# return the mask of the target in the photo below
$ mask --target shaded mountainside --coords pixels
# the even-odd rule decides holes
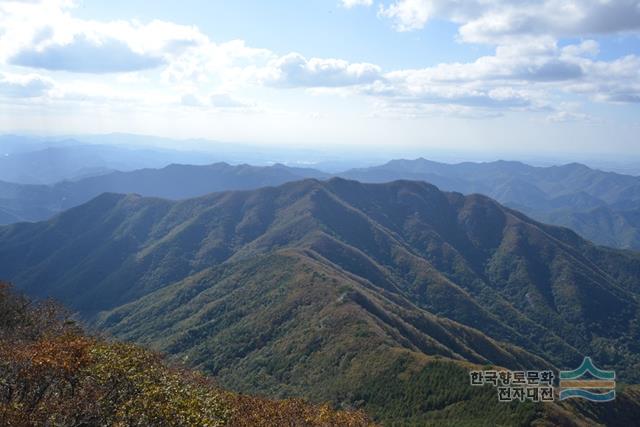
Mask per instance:
[[[575,368],[586,354],[592,356],[600,367],[616,369],[621,381],[635,382],[640,371],[640,256],[634,253],[596,247],[567,229],[543,225],[484,196],[441,192],[429,183],[402,181],[385,184],[364,184],[340,179],[326,181],[308,180],[260,190],[219,193],[179,202],[129,195],[105,194],[46,222],[0,227],[0,274],[33,296],[55,296],[95,324],[121,338],[134,340],[175,355],[214,375],[227,387],[282,397],[298,395],[350,405],[361,404],[378,418],[399,418],[426,421],[469,400],[466,378],[461,376],[457,393],[444,393],[431,404],[408,408],[409,376],[432,368],[435,357],[459,367],[467,363],[522,368],[542,367]],[[503,416],[522,420],[521,406],[501,405],[495,411],[517,411]],[[387,384],[395,394],[387,396],[371,382]],[[542,417],[539,407],[532,406],[527,416]],[[456,412],[462,425],[469,411]],[[468,405],[482,409],[483,403],[472,399]]]
[[[585,211],[572,211],[565,208],[546,213],[538,214],[541,218],[549,222],[569,227],[584,236],[597,237],[598,242],[607,246],[640,249],[640,209],[624,210],[615,210],[606,205]]]
[[[24,221],[36,221],[48,219],[57,213],[84,203],[105,192],[124,193],[135,193],[147,196],[175,199],[182,199],[199,196],[218,191],[256,189],[260,187],[277,185],[305,178],[328,178],[327,174],[313,169],[297,168],[277,164],[272,166],[264,167],[245,165],[232,166],[226,163],[217,163],[209,165],[186,165],[172,164],[160,169],[142,169],[125,172],[110,172],[73,181],[65,181],[51,186],[43,185],[14,184],[0,181],[0,225]]]
[[[461,192],[465,194],[479,193],[487,195],[506,205],[524,212],[538,220],[572,228],[588,239],[601,244],[624,248],[640,248],[640,178],[632,176],[592,169],[584,165],[576,163],[550,167],[536,167],[513,161],[502,161],[479,163],[444,164],[420,158],[413,160],[393,160],[383,165],[347,171],[339,176],[364,182],[380,183],[399,179],[422,180],[433,184],[444,190]]]
[[[38,185],[18,184],[0,181],[0,224],[9,224],[24,221],[36,221],[50,218],[56,213],[60,212],[62,208],[63,196],[46,185]]]

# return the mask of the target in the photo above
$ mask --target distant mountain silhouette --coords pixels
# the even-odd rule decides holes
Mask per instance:
[[[74,181],[65,181],[52,186],[34,185],[24,185],[0,182],[0,225],[22,221],[36,221],[46,219],[61,211],[81,204],[104,192],[125,193],[136,193],[146,196],[152,196],[173,199],[181,199],[198,196],[219,191],[253,189],[266,186],[273,186],[305,178],[328,178],[328,174],[312,169],[289,167],[280,164],[264,167],[245,165],[232,166],[225,163],[217,163],[209,165],[184,165],[172,164],[160,169],[143,169],[126,172],[113,172]]]
[[[171,163],[204,164],[213,162],[217,157],[209,153],[153,148],[145,148],[123,145],[104,145],[83,143],[74,139],[46,140],[35,138],[8,136],[0,136],[0,181],[24,184],[40,184],[49,185],[66,180],[75,180],[103,174],[116,170],[127,171],[144,168],[154,168],[163,167]]]

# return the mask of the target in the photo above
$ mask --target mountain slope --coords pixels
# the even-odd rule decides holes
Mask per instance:
[[[494,363],[505,366],[542,366],[544,362],[517,348],[495,342],[477,331],[446,319],[436,317],[414,306],[400,296],[377,289],[369,283],[336,268],[312,252],[284,250],[272,254],[232,263],[204,271],[103,316],[97,326],[123,338],[145,343],[169,353],[188,358],[190,362],[217,376],[220,381],[243,391],[255,390],[272,395],[308,395],[317,400],[326,400],[347,392],[403,354],[418,361],[434,355],[481,364]]]
[[[219,193],[177,202],[131,195],[105,194],[46,222],[0,227],[0,274],[33,296],[55,296],[81,313],[93,325],[122,338],[137,341],[172,354],[215,375],[225,385],[236,390],[259,392],[274,396],[300,395],[350,406],[360,402],[379,419],[394,418],[406,400],[407,375],[453,369],[459,393],[438,395],[437,401],[406,418],[425,421],[447,406],[481,408],[486,394],[469,392],[464,372],[468,363],[519,368],[546,367],[573,368],[588,354],[603,368],[614,368],[622,381],[638,381],[640,347],[640,255],[594,246],[567,229],[543,225],[484,196],[442,192],[423,182],[400,181],[387,184],[364,184],[339,178],[324,182],[309,180],[256,190]],[[386,405],[372,404],[387,399],[373,392],[382,382],[399,392]],[[535,405],[526,409],[501,407],[499,411],[526,410],[530,417],[542,415]],[[438,357],[446,364],[433,366]]]
[[[143,169],[125,172],[112,172],[73,181],[65,181],[51,186],[18,184],[0,182],[0,220],[0,224],[5,224],[23,221],[35,221],[47,219],[64,210],[84,203],[105,192],[124,193],[137,193],[142,195],[175,199],[182,199],[199,196],[218,191],[252,189],[272,185],[277,185],[305,178],[325,178],[329,176],[313,169],[293,168],[278,164],[267,167],[260,167],[245,165],[232,166],[224,162],[201,166],[172,164],[160,169]]]
[[[549,167],[535,167],[518,162],[501,161],[482,163],[443,164],[420,158],[415,160],[394,160],[380,166],[346,171],[339,176],[364,182],[386,182],[398,179],[421,180],[432,183],[445,190],[458,191],[466,194],[479,193],[487,195],[506,205],[524,212],[539,220],[572,228],[587,238],[598,243],[624,248],[640,248],[638,218],[640,214],[640,178],[631,176],[591,169],[578,163]]]
[[[64,196],[46,185],[38,185],[18,184],[0,181],[0,224],[7,224],[25,221],[36,221],[50,218],[57,213],[63,210]]]
[[[246,260],[281,249],[308,250],[337,269],[366,281],[377,289],[404,298],[421,308],[476,328],[492,338],[513,343],[558,365],[573,364],[587,352],[632,375],[638,356],[638,302],[640,261],[636,255],[596,248],[567,229],[544,226],[485,197],[441,192],[429,184],[402,181],[383,185],[365,185],[335,178],[327,183],[310,180],[247,192],[229,192],[178,202],[107,194],[44,223],[15,225],[0,229],[0,276],[9,278],[31,294],[56,296],[88,316],[125,304],[214,266]]]
[[[601,206],[590,209],[573,211],[565,208],[538,215],[549,222],[569,227],[587,238],[594,238],[600,243],[608,246],[640,249],[640,209],[618,210],[608,206]]]
[[[467,162],[455,164],[439,163],[420,158],[413,160],[393,160],[383,165],[361,169],[355,169],[344,172],[342,176],[366,182],[376,181],[387,182],[390,178],[399,179],[415,179],[419,176],[421,180],[440,179],[442,183],[438,186],[446,190],[455,190],[445,183],[447,182],[466,187],[454,189],[464,193],[479,192],[495,198],[503,190],[502,186],[511,186],[511,182],[525,189],[527,184],[538,194],[550,199],[573,194],[585,194],[609,204],[616,204],[623,200],[638,200],[640,185],[640,178],[616,173],[597,170],[578,163],[547,167],[537,167],[514,161],[500,161],[480,163]]]

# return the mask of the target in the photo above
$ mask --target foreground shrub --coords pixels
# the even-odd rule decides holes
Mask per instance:
[[[369,421],[362,412],[333,411],[329,406],[311,405],[299,399],[277,401],[235,394],[216,387],[211,380],[196,372],[172,366],[159,355],[132,344],[114,343],[88,336],[71,320],[65,310],[50,302],[35,305],[27,299],[15,294],[8,285],[0,283],[0,426],[208,426],[336,426],[355,427],[369,425]]]

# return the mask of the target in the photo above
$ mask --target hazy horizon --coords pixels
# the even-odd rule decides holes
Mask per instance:
[[[341,172],[356,167],[376,166],[392,160],[405,159],[409,160],[421,158],[442,163],[451,164],[470,162],[516,161],[535,166],[558,166],[574,163],[580,163],[595,169],[632,175],[640,175],[640,156],[627,155],[623,156],[604,153],[584,153],[580,155],[560,152],[552,153],[516,152],[428,148],[408,150],[388,148],[364,152],[360,149],[351,147],[332,148],[310,147],[291,147],[284,144],[264,144],[248,141],[221,141],[203,138],[188,138],[180,139],[151,135],[119,133],[93,134],[71,134],[47,135],[25,132],[0,134],[0,138],[25,137],[35,141],[39,140],[50,146],[71,140],[80,144],[99,145],[107,145],[137,149],[162,150],[177,150],[185,152],[203,152],[213,156],[211,160],[235,164],[270,165],[280,163],[291,166],[318,168],[329,173]],[[189,162],[177,161],[184,164]]]

